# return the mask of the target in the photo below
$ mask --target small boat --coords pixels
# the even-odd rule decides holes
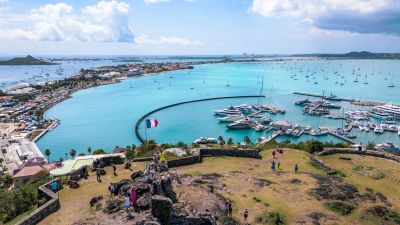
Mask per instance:
[[[252,128],[255,122],[248,118],[243,119],[239,120],[227,125],[226,127],[230,129],[248,129]]]
[[[335,101],[340,101],[343,99],[335,95],[332,94],[332,93],[328,96],[323,96],[324,99]]]
[[[378,126],[378,127],[375,128],[374,131],[376,133],[382,134],[384,131],[384,129],[383,128]]]
[[[263,131],[267,128],[266,127],[260,124],[258,125],[256,125],[254,129],[259,132],[262,131]]]
[[[197,139],[193,142],[195,143],[200,144],[210,144],[217,143],[217,139],[215,138],[203,137],[201,137]]]

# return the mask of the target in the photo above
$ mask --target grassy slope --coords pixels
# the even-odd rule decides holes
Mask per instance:
[[[400,164],[392,161],[379,158],[365,156],[351,155],[341,155],[331,155],[322,157],[323,160],[329,164],[332,168],[339,169],[345,173],[347,177],[344,177],[345,182],[352,184],[358,188],[361,193],[365,193],[367,188],[371,188],[375,191],[384,194],[392,205],[394,207],[391,209],[400,212]],[[357,210],[349,216],[355,220],[360,219],[365,224],[377,224],[374,218],[362,212],[368,205],[363,206],[359,206]],[[378,174],[383,174],[385,178],[379,179],[373,178]],[[342,157],[351,158],[351,160],[343,160],[338,157]],[[362,166],[362,170],[358,169]]]

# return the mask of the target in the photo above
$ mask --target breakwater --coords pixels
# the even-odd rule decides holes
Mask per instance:
[[[136,136],[141,143],[142,143],[145,141],[141,135],[139,131],[140,124],[142,123],[144,119],[155,113],[165,109],[181,105],[186,104],[198,102],[208,101],[226,99],[245,98],[253,98],[266,97],[263,95],[247,95],[243,96],[236,96],[220,97],[210,98],[193,100],[176,103],[161,107],[153,110],[145,114],[139,118],[135,125],[135,132]]]

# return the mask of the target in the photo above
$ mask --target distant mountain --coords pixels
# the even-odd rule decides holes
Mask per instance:
[[[360,59],[400,59],[400,53],[373,53],[365,51],[360,51],[362,52],[351,52],[343,54],[300,54],[292,55],[290,56],[297,57],[311,57],[330,58],[341,58]]]
[[[1,61],[0,60],[0,65],[56,65],[56,63],[50,62],[45,61],[37,59],[29,55],[25,57],[17,57],[12,59]]]

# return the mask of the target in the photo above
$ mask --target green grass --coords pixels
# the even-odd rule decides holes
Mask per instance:
[[[355,208],[356,207],[352,205],[347,203],[341,202],[330,202],[325,204],[327,208],[336,213],[342,215],[349,215]]]

